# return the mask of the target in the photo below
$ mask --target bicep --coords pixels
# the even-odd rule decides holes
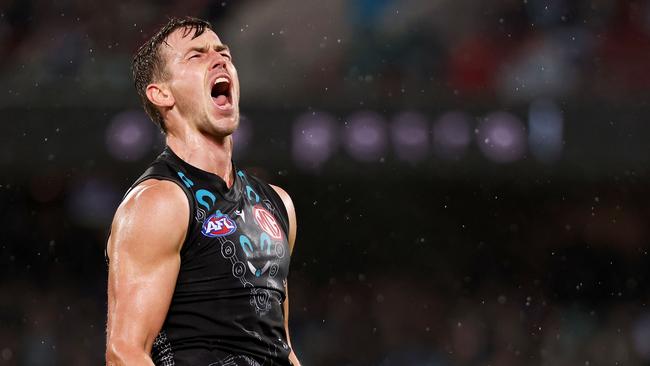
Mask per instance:
[[[108,244],[109,267],[108,282],[108,315],[107,334],[109,341],[127,342],[149,350],[164,321],[173,293],[180,265],[180,249],[187,227],[178,223],[186,223],[189,210],[187,203],[182,204],[181,199],[186,200],[182,191],[178,194],[179,187],[169,187],[170,182],[160,182],[134,192],[119,208],[114,220]]]

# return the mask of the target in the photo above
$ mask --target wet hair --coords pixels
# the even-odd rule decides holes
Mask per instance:
[[[193,39],[203,34],[206,29],[212,29],[209,22],[193,17],[186,16],[182,18],[173,17],[164,25],[147,41],[140,47],[134,56],[132,62],[132,71],[135,87],[146,112],[153,122],[156,123],[163,133],[167,132],[164,121],[160,112],[154,104],[147,98],[146,91],[148,85],[153,82],[166,80],[169,75],[166,71],[166,64],[165,60],[161,54],[161,44],[165,43],[168,36],[176,30],[182,28],[183,32],[182,36],[185,37],[191,34]]]

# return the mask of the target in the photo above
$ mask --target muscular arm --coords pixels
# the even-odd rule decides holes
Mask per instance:
[[[180,266],[180,249],[186,234],[189,212],[188,201],[180,187],[170,181],[147,180],[132,190],[117,210],[112,225],[107,250],[109,259],[107,340],[106,359],[107,365],[153,365],[150,355],[153,342],[161,328],[170,304]]]
[[[282,200],[287,210],[289,222],[289,233],[288,241],[291,255],[294,247],[297,229],[297,224],[295,210],[292,200],[286,191],[279,187],[271,185],[271,186],[278,194]],[[287,340],[292,350],[289,356],[289,360],[296,366],[300,366],[301,365],[292,347],[289,332],[289,299],[288,284],[285,288],[286,298],[284,304],[284,315],[285,313],[284,323],[285,331],[287,335]]]

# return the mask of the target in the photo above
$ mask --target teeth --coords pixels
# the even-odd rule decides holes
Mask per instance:
[[[227,78],[223,77],[220,77],[216,79],[214,84],[220,83],[223,82],[229,83],[229,80]]]

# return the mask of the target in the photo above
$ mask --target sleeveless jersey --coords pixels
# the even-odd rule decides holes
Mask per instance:
[[[290,352],[285,333],[283,304],[286,296],[285,289],[290,260],[288,241],[288,216],[282,200],[270,186],[254,176],[233,167],[235,179],[230,189],[221,177],[187,164],[167,146],[131,188],[148,179],[168,180],[180,185],[189,200],[190,212],[187,235],[181,249],[181,265],[170,307],[161,331],[153,343],[152,357],[156,365],[228,366],[291,365],[288,356]]]

